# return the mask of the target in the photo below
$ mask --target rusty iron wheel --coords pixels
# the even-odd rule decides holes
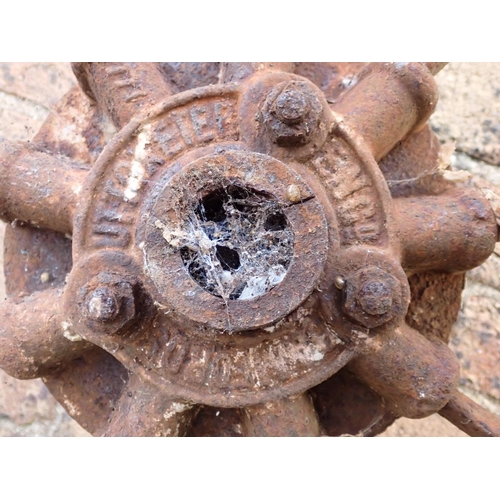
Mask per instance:
[[[458,392],[459,366],[447,343],[459,309],[465,271],[481,264],[492,252],[498,236],[495,213],[481,192],[448,180],[438,168],[439,143],[427,124],[438,99],[433,75],[443,67],[442,63],[79,63],[72,66],[79,83],[63,97],[31,143],[0,142],[0,216],[9,223],[5,243],[5,273],[9,300],[0,306],[0,367],[17,378],[42,378],[54,396],[80,425],[96,436],[256,436],[377,435],[398,417],[421,418],[438,412],[470,435],[500,436],[500,420]]]

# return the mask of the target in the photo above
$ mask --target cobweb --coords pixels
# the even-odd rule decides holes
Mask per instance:
[[[208,292],[225,300],[249,300],[262,295],[281,282],[285,276],[293,255],[293,234],[286,217],[280,206],[270,195],[235,185],[229,185],[214,191],[203,198],[188,219],[185,227],[175,233],[163,234],[167,241],[180,249],[181,257],[191,277]]]

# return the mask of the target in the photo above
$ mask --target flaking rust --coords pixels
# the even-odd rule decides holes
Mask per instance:
[[[80,424],[95,435],[116,436],[264,436],[377,435],[401,415],[417,419],[438,412],[471,435],[500,435],[499,419],[458,393],[459,363],[446,345],[460,302],[464,272],[482,263],[492,252],[498,236],[497,220],[485,195],[442,173],[437,140],[426,123],[438,100],[434,76],[443,63],[79,63],[72,66],[79,82],[56,108],[72,121],[73,148],[59,121],[49,118],[30,145],[4,142],[0,145],[0,216],[9,223],[5,252],[8,301],[0,308],[0,367],[18,378],[41,377],[54,395]],[[432,329],[428,325],[421,289],[431,285],[440,298],[432,307]],[[24,278],[21,248],[30,248],[35,279]]]

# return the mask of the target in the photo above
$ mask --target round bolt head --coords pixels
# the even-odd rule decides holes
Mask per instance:
[[[303,121],[309,109],[307,98],[303,93],[296,89],[288,89],[281,93],[278,97],[275,104],[276,113],[281,122],[291,125],[297,124]]]
[[[262,114],[272,141],[282,147],[304,146],[317,134],[320,118],[323,111],[323,107],[314,90],[311,86],[301,81],[292,81],[282,85],[278,85],[270,92],[267,100],[262,109]]]
[[[109,321],[113,319],[118,315],[120,308],[120,301],[119,301],[111,288],[105,286],[101,286],[94,290],[87,299],[87,306],[90,317],[99,321]]]
[[[387,313],[392,304],[392,288],[386,281],[372,280],[364,283],[358,293],[358,301],[362,308],[367,314],[375,316],[376,315],[381,315]]]
[[[94,278],[85,286],[79,291],[79,297],[80,311],[86,319],[88,326],[97,331],[111,334],[117,332],[132,321],[136,316],[136,301],[133,284],[114,273],[104,272]]]
[[[401,286],[397,279],[384,270],[374,266],[369,266],[358,271],[345,280],[345,298],[343,306],[344,312],[357,322],[369,328],[374,328],[386,323],[399,314],[401,308],[403,307],[401,293]]]

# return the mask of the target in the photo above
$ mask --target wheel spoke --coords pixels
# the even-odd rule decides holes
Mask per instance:
[[[251,436],[275,437],[282,436],[291,436],[295,437],[304,436],[312,437],[321,435],[319,421],[310,396],[306,392],[300,395],[263,404],[245,408],[243,411],[243,425],[246,435]]]
[[[257,72],[270,71],[280,71],[292,73],[296,63],[259,62],[249,63],[233,62],[222,63],[221,76],[221,83],[237,82],[245,80]]]
[[[383,397],[389,410],[396,415],[411,418],[423,418],[440,410],[449,400],[454,393],[459,381],[459,364],[455,356],[445,343],[438,340],[430,341],[417,331],[404,324],[395,330],[387,332],[374,338],[365,352],[349,363],[348,369]]]
[[[146,437],[176,437],[185,435],[193,418],[193,412],[192,405],[166,398],[158,388],[145,382],[135,375],[130,375],[128,383],[124,389],[112,415],[108,426],[103,436],[115,436],[125,437],[129,436]]]
[[[36,378],[50,373],[62,362],[76,357],[92,346],[88,342],[73,336],[69,325],[64,323],[61,308],[62,290],[58,289],[35,293],[16,305],[10,300],[4,302],[0,307],[0,367],[10,375],[22,379]]]
[[[0,217],[7,222],[18,220],[25,221],[39,227],[50,229],[66,234],[71,234],[73,227],[73,219],[79,191],[87,172],[80,165],[63,158],[37,151],[26,145],[4,141],[0,145],[0,200]]]
[[[433,270],[437,270],[449,272],[466,271],[482,264],[493,252],[497,238],[497,223],[489,204],[481,193],[468,188],[450,190],[445,194],[435,196],[395,198],[393,204],[403,251],[402,265],[405,270],[414,273]]]
[[[371,63],[365,67],[359,76],[359,82],[342,95],[331,109],[343,116],[347,124],[363,137],[377,161],[384,157],[401,140],[409,133],[422,127],[433,112],[437,101],[437,87],[429,70],[422,63]]]
[[[500,437],[500,418],[479,405],[463,394],[457,391],[444,408],[438,413],[461,430],[473,437]]]
[[[93,435],[98,435],[105,430],[108,421],[128,381],[128,372],[122,364],[106,351],[96,346],[91,348],[76,358],[65,363],[54,373],[43,377],[43,381],[51,393],[65,409],[72,418]]]
[[[109,115],[115,125],[120,128],[128,122],[137,112],[144,112],[147,107],[169,97],[173,93],[161,72],[158,64],[154,63],[72,63],[73,70],[83,90],[98,103],[99,107]]]
[[[445,67],[448,63],[446,62],[426,62],[424,63],[429,70],[432,74],[433,75],[435,75]]]

